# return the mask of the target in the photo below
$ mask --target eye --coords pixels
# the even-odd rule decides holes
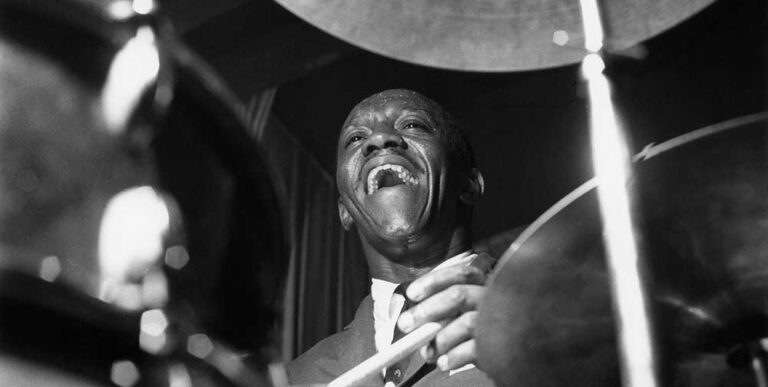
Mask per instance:
[[[420,121],[409,121],[404,124],[402,128],[405,129],[414,129],[426,131],[430,131],[430,129],[427,125]]]
[[[345,145],[345,149],[354,143],[355,143],[365,139],[365,137],[363,135],[359,134],[353,134],[355,135],[352,135],[346,140]]]

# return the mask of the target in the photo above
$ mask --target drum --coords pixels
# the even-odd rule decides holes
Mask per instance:
[[[0,366],[3,385],[22,385],[24,370],[36,370],[27,381],[33,385],[267,385],[261,372],[245,366],[237,354],[266,347],[275,316],[273,309],[283,272],[282,228],[272,185],[254,141],[248,135],[236,101],[215,74],[178,41],[155,11],[153,1],[101,0],[0,0],[0,278]]]
[[[630,184],[643,277],[648,294],[656,351],[655,358],[662,386],[754,386],[764,376],[765,349],[760,349],[768,335],[768,237],[768,113],[756,113],[692,132],[648,148],[635,157],[634,177]],[[503,256],[489,285],[488,296],[480,306],[478,321],[478,366],[489,374],[499,386],[614,386],[620,384],[616,331],[607,269],[594,181],[590,181],[564,198],[524,231]]]

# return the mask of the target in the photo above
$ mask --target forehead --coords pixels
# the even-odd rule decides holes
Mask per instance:
[[[393,91],[388,92],[383,92],[372,96],[364,100],[354,107],[345,121],[345,126],[354,121],[387,117],[398,114],[404,111],[415,111],[423,113],[434,119],[438,119],[439,114],[439,109],[435,104],[416,93],[407,91]]]

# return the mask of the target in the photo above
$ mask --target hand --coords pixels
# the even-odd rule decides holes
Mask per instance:
[[[439,332],[434,340],[421,349],[421,355],[428,363],[436,362],[438,367],[445,371],[459,368],[476,360],[476,344],[474,338],[474,331],[478,305],[485,292],[485,284],[492,259],[486,255],[480,255],[474,260],[479,264],[453,266],[431,272],[412,282],[406,290],[406,297],[419,304],[402,313],[398,320],[398,325],[401,330],[407,333],[427,322],[436,322],[444,320],[452,320]]]

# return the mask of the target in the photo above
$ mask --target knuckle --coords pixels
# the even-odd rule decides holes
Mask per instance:
[[[467,278],[473,275],[475,268],[469,265],[461,265],[459,268],[460,273],[462,277]]]
[[[424,319],[424,313],[423,309],[424,308],[419,305],[418,305],[414,307],[403,313],[410,313],[412,319],[416,324]]]
[[[427,295],[428,295],[432,292],[432,288],[435,281],[433,277],[429,274],[412,282],[406,289],[406,294],[411,298],[417,301],[423,299]]]
[[[462,318],[462,323],[465,329],[470,332],[474,332],[474,329],[477,316],[478,312],[474,311],[470,311],[470,312],[465,313]]]
[[[434,348],[437,354],[444,354],[446,350],[447,345],[449,341],[449,338],[447,334],[443,331],[442,331],[435,337],[434,342]]]
[[[448,297],[453,303],[460,304],[464,302],[466,298],[466,289],[462,286],[450,286],[446,292]]]
[[[478,280],[482,280],[484,277],[484,273],[480,269],[470,265],[467,265],[462,267],[461,271],[461,275],[465,282],[473,282]]]

